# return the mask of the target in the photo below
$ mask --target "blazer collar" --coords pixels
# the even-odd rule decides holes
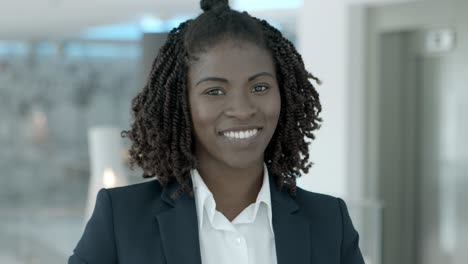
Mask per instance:
[[[198,228],[198,223],[195,200],[185,193],[175,201],[171,199],[170,195],[179,187],[180,184],[174,183],[166,186],[161,194],[161,198],[165,203],[165,205],[160,205],[156,211],[156,216],[159,227],[165,255],[168,264],[190,263],[191,264],[201,264],[201,259]],[[272,204],[272,210],[273,224],[276,248],[277,262],[279,264],[298,263],[296,264],[309,263],[311,259],[310,224],[300,217],[300,208],[294,199],[293,199],[284,191],[281,192],[277,189],[274,178],[270,175],[269,179]],[[192,186],[191,180],[189,185]]]
[[[275,238],[277,261],[278,264],[285,264],[290,263],[303,264],[311,262],[311,244],[310,237],[311,235],[310,224],[305,220],[301,216],[300,208],[296,201],[285,191],[279,191],[276,186],[276,180],[270,176],[270,187],[272,203],[273,223]]]
[[[187,193],[183,193],[178,199],[174,201],[171,196],[177,189],[180,185],[177,183],[172,183],[163,188],[161,199],[166,203],[156,211],[156,216],[160,232],[166,260],[166,264],[201,264],[201,258],[199,241],[198,224],[195,202]],[[193,187],[191,181],[189,186]]]

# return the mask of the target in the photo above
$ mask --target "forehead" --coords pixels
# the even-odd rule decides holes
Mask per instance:
[[[189,78],[199,78],[211,76],[230,78],[247,78],[254,74],[261,72],[268,72],[275,75],[275,72],[273,58],[267,50],[256,45],[250,42],[231,40],[224,40],[207,49],[203,52],[198,54],[196,62],[190,65],[189,70]]]

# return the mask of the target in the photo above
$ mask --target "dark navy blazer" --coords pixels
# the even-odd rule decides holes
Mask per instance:
[[[70,264],[109,264],[113,263],[128,264],[163,264],[201,264],[196,207],[194,199],[186,194],[174,201],[169,196],[179,185],[173,184],[163,188],[157,180],[129,186],[110,189],[101,189],[98,194],[95,208],[82,236],[68,262]],[[292,199],[285,191],[281,192],[276,189],[270,176],[270,188],[272,204],[272,214],[278,264],[360,264],[364,263],[358,244],[359,237],[351,222],[345,203],[341,199],[321,194],[314,193],[298,188],[296,198]]]

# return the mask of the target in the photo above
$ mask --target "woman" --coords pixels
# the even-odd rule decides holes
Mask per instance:
[[[204,263],[296,263],[357,264],[364,263],[358,245],[358,235],[353,227],[345,205],[341,199],[309,192],[296,187],[296,178],[311,167],[305,137],[314,139],[313,131],[319,128],[321,107],[318,94],[308,78],[319,81],[305,70],[303,61],[292,44],[277,30],[264,21],[230,9],[226,1],[200,1],[204,13],[172,30],[154,62],[147,84],[133,101],[134,122],[130,131],[122,133],[132,141],[131,154],[132,162],[143,169],[145,177],[157,176],[157,180],[125,187],[101,190],[98,195],[95,210],[68,263],[167,263],[171,264]]]

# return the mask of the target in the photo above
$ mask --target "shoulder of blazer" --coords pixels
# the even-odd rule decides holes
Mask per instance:
[[[157,213],[168,208],[168,205],[162,199],[162,193],[164,192],[164,188],[159,181],[157,179],[149,181],[126,186],[107,189],[116,214],[123,213],[134,213],[138,215],[144,213]]]
[[[314,224],[317,231],[319,229],[326,234],[326,237],[335,237],[339,239],[340,243],[340,253],[341,263],[352,264],[363,264],[364,262],[362,255],[359,248],[359,235],[354,227],[345,202],[340,198],[322,194],[307,191],[297,187],[296,202],[300,208],[301,216]]]
[[[329,223],[331,219],[335,220],[341,218],[340,198],[335,197],[330,195],[323,194],[307,191],[301,188],[297,187],[295,201],[300,209],[300,215],[308,219],[313,219],[318,220],[322,222]]]
[[[305,190],[297,186],[297,190],[295,200],[298,204],[300,206],[308,206],[319,207],[320,209],[324,209],[331,206],[335,208],[336,209],[338,209],[338,198],[330,195],[318,193],[313,192]]]
[[[113,196],[127,196],[129,195],[133,197],[136,193],[139,196],[143,195],[144,196],[160,196],[164,187],[161,184],[156,178],[152,180],[140,183],[119,187],[111,188],[107,189],[109,193]]]

